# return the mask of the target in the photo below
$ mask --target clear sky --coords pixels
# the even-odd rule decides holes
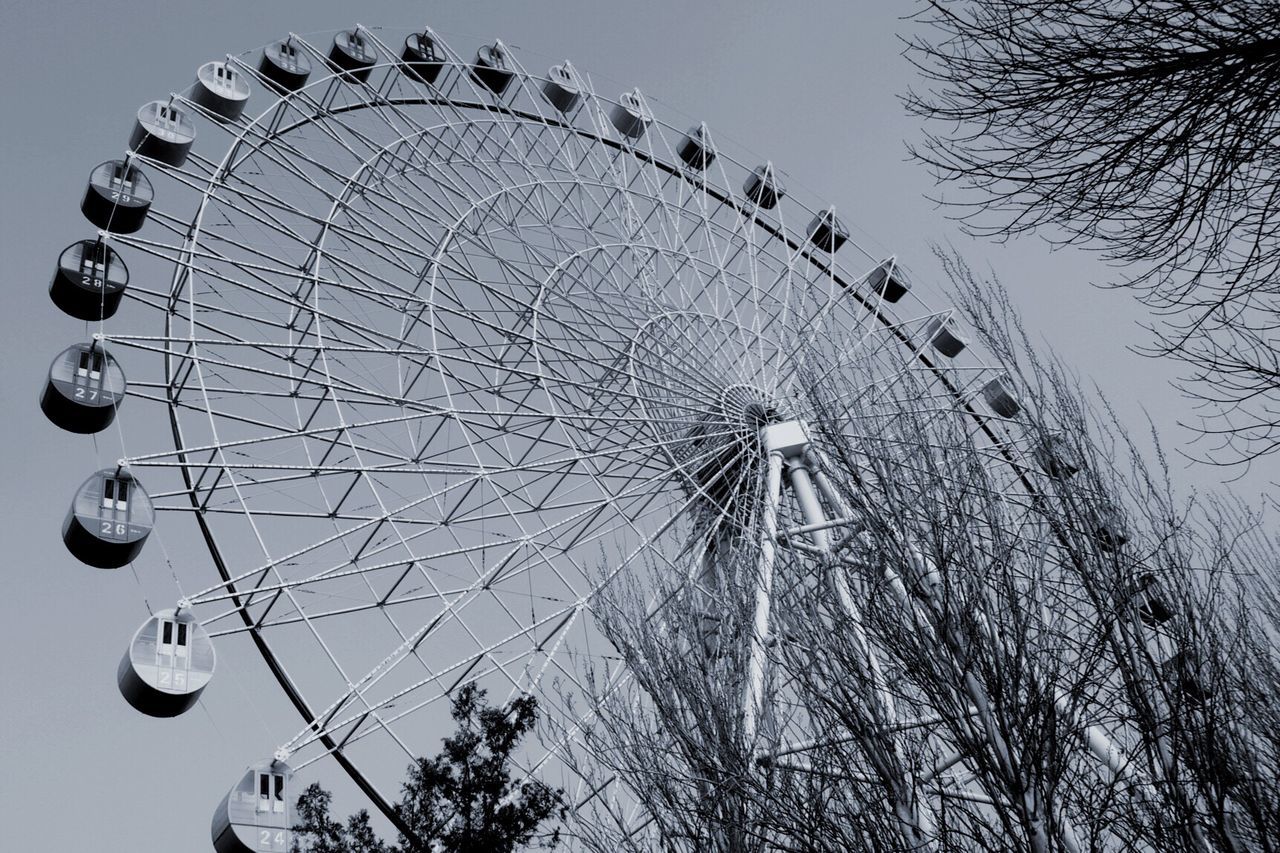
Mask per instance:
[[[0,510],[7,553],[0,633],[0,743],[4,764],[0,795],[7,850],[187,851],[207,849],[211,810],[246,765],[297,729],[297,716],[276,693],[255,653],[243,644],[220,649],[220,680],[200,709],[172,722],[148,720],[130,710],[116,692],[115,670],[126,641],[146,613],[142,598],[157,586],[156,579],[88,569],[65,553],[57,533],[73,489],[102,459],[90,438],[61,433],[45,421],[35,402],[51,357],[84,334],[84,325],[59,313],[45,293],[59,249],[90,233],[77,208],[90,167],[123,151],[137,105],[187,87],[199,63],[266,43],[290,31],[305,33],[365,23],[408,31],[428,23],[462,51],[499,36],[532,68],[569,58],[608,93],[639,86],[671,123],[699,120],[788,171],[788,182],[839,205],[861,241],[908,260],[920,272],[930,271],[929,243],[953,240],[977,266],[989,263],[1008,285],[1031,330],[1110,397],[1123,417],[1145,432],[1145,410],[1173,445],[1187,438],[1174,424],[1190,410],[1167,385],[1173,369],[1130,354],[1125,347],[1142,341],[1142,311],[1126,293],[1090,288],[1108,274],[1092,257],[1075,251],[1050,252],[1037,238],[1001,245],[970,241],[923,197],[933,188],[924,169],[906,160],[903,141],[919,133],[896,99],[913,79],[897,37],[912,25],[897,18],[909,6],[888,0],[790,2],[655,0],[633,3],[576,0],[341,4],[327,0],[274,0],[268,3],[190,3],[135,0],[29,3],[0,0],[0,60],[7,174],[0,206],[0,245],[5,267],[0,402],[4,417],[6,490]],[[333,764],[318,769],[345,811],[362,805]],[[1184,469],[1175,457],[1175,475],[1186,487],[1210,488],[1224,475],[1210,468]],[[195,548],[170,557],[193,576],[213,578],[206,554]],[[1280,475],[1261,465],[1235,488],[1248,499]]]

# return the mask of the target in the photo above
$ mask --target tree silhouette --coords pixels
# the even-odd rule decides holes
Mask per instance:
[[[1170,357],[1184,364],[1182,387],[1198,404],[1197,428],[1214,439],[1204,457],[1229,464],[1280,451],[1280,274],[1280,156],[1274,143],[1280,118],[1280,4],[1267,0],[928,0],[917,19],[925,28],[909,42],[909,55],[926,79],[927,91],[907,95],[908,108],[929,120],[925,142],[911,151],[941,179],[968,191],[952,199],[973,232],[1000,235],[1034,231],[1053,240],[1101,248],[1105,258],[1127,268],[1118,286],[1130,287],[1161,318],[1148,354]]]
[[[389,853],[389,849],[376,835],[369,824],[368,810],[362,810],[349,818],[345,825],[331,818],[329,812],[332,795],[317,783],[311,783],[297,800],[296,809],[297,823],[294,828],[295,836],[293,850],[297,853]]]
[[[762,528],[749,523],[731,539],[712,527],[602,588],[596,615],[627,669],[599,668],[591,684],[595,703],[573,762],[589,788],[614,792],[579,804],[574,840],[593,853],[812,851],[1073,853],[1146,850],[1235,853],[1280,850],[1280,540],[1267,530],[1268,516],[1229,499],[1179,495],[1160,453],[1149,463],[1105,403],[1080,390],[1062,363],[1037,355],[999,283],[981,280],[956,256],[940,257],[969,329],[1016,389],[1022,410],[998,425],[994,445],[965,410],[920,405],[927,387],[899,391],[881,377],[896,365],[869,360],[850,363],[842,381],[825,374],[803,389],[813,445],[808,465],[831,479],[840,499],[826,552],[799,527],[777,541],[765,711],[753,738],[745,734],[743,685]],[[670,571],[702,554],[713,571]],[[763,478],[755,476],[744,496],[760,504]],[[822,358],[817,344],[805,363]]]
[[[368,811],[362,810],[342,823],[330,817],[331,794],[317,783],[310,784],[297,801],[293,853],[508,853],[534,843],[544,821],[565,816],[561,792],[533,779],[514,784],[511,778],[512,754],[537,721],[537,699],[522,695],[504,709],[486,705],[484,691],[467,683],[452,698],[451,716],[458,725],[457,732],[444,740],[442,752],[433,758],[419,758],[410,766],[398,810],[416,836],[416,841],[400,836],[396,845],[379,840],[369,823]],[[539,846],[554,847],[560,838],[558,828],[536,839]]]

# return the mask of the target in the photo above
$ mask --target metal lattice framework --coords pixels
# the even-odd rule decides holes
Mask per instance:
[[[936,340],[951,312],[928,308],[913,290],[890,305],[884,279],[895,263],[838,240],[819,247],[824,211],[789,194],[767,208],[743,188],[755,169],[703,128],[688,132],[652,118],[642,94],[609,100],[569,66],[532,74],[504,49],[512,83],[499,95],[434,33],[443,68],[432,85],[406,72],[380,30],[357,30],[377,57],[363,83],[326,66],[327,43],[289,37],[318,71],[296,92],[273,93],[249,53],[226,62],[254,86],[254,109],[234,122],[200,121],[195,150],[176,168],[131,154],[157,185],[147,229],[105,237],[136,266],[121,317],[102,324],[99,339],[130,372],[130,396],[167,409],[176,446],[124,454],[123,465],[148,484],[160,516],[193,516],[221,577],[183,568],[181,607],[195,611],[212,639],[248,632],[306,722],[284,745],[298,767],[333,754],[390,817],[385,798],[409,757],[434,751],[448,695],[461,682],[477,679],[499,697],[531,691],[571,734],[574,714],[562,697],[580,687],[583,661],[615,674],[616,655],[592,624],[591,609],[602,586],[641,563],[662,565],[701,589],[715,565],[704,551],[738,531],[762,537],[751,677],[743,707],[751,731],[760,709],[774,571],[802,576],[831,555],[829,533],[857,515],[823,471],[808,427],[819,417],[804,390],[821,384],[827,401],[853,410],[871,400],[967,420],[991,459],[989,487],[1022,506],[1022,434],[983,401],[996,375],[970,347],[948,357]],[[526,757],[528,773],[563,773],[552,740]],[[562,113],[543,93],[567,80],[582,92]],[[199,118],[211,116],[185,93],[170,101]],[[1114,747],[1097,731],[1094,752],[1115,765]],[[124,412],[132,452],[141,406]],[[172,269],[167,288],[135,271]],[[836,585],[841,602],[857,611],[849,589]],[[588,792],[558,778],[578,800]]]

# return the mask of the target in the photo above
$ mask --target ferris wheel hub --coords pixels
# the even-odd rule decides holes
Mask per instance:
[[[725,424],[736,425],[745,432],[754,434],[767,425],[779,422],[785,417],[785,407],[765,390],[757,385],[745,383],[736,383],[727,386],[720,392],[717,403],[718,413]]]
[[[787,459],[802,459],[809,447],[809,438],[803,422],[796,420],[764,425],[760,431],[760,440],[766,454],[778,454]]]

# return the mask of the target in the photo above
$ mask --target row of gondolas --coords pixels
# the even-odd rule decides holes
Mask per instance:
[[[75,242],[61,253],[49,289],[51,300],[67,315],[90,322],[102,322],[117,313],[129,282],[129,270],[106,236],[135,233],[145,225],[156,192],[141,165],[182,168],[196,138],[196,117],[227,124],[240,123],[255,81],[282,99],[304,90],[312,74],[314,52],[292,37],[265,47],[255,69],[236,60],[205,62],[185,96],[147,103],[138,111],[126,157],[93,168],[80,207],[86,219],[99,229],[99,237]],[[185,602],[175,608],[155,613],[137,630],[118,668],[118,688],[133,708],[155,717],[173,717],[193,707],[215,671],[214,645]],[[155,524],[155,508],[145,489],[125,466],[96,471],[77,491],[63,525],[63,540],[72,554],[86,564],[105,569],[124,567],[138,555]],[[84,434],[101,432],[112,424],[128,390],[123,369],[106,349],[101,335],[68,348],[55,357],[39,404],[48,418],[63,430]],[[249,768],[215,811],[211,835],[217,853],[286,853],[291,848],[288,755],[282,752]],[[502,42],[481,46],[470,65],[452,60],[430,30],[407,36],[400,56],[386,66],[423,85],[436,86],[452,67],[478,84],[475,93],[502,97],[516,76],[516,66]],[[380,60],[376,40],[359,28],[337,33],[323,64],[336,82],[363,86]],[[551,67],[539,88],[548,103],[566,116],[578,107],[585,91],[575,69],[567,62]],[[638,90],[621,95],[608,114],[623,142],[643,137],[654,118]],[[772,210],[786,192],[769,163],[747,175],[739,204]],[[705,171],[717,158],[705,124],[692,127],[673,150],[685,169]],[[911,283],[891,259],[868,274],[863,285],[873,298],[892,303],[906,295]],[[833,254],[849,239],[848,229],[829,207],[812,218],[805,235],[816,248]],[[951,316],[933,318],[925,328],[924,340],[940,357],[955,358],[968,343]],[[999,377],[982,388],[983,401],[999,417],[1014,418],[1020,407],[1007,381]],[[1156,626],[1173,617],[1156,592],[1154,575],[1143,580],[1141,617]],[[1039,453],[1040,466],[1053,477],[1068,477],[1076,470],[1062,450],[1049,447]],[[1117,524],[1107,522],[1097,532],[1109,547],[1119,547],[1125,536]]]

